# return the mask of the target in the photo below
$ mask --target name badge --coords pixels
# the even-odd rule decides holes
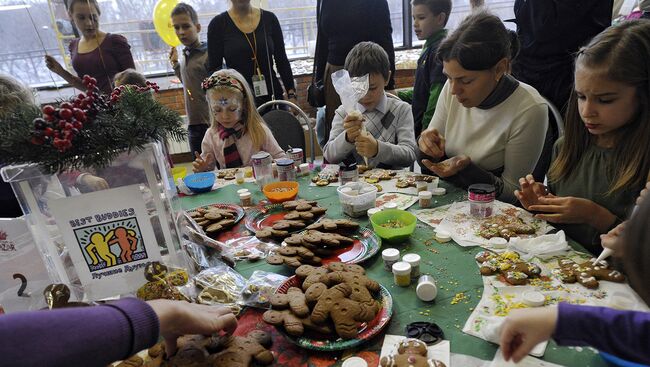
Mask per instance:
[[[255,97],[259,97],[268,95],[268,89],[265,80],[264,76],[259,74],[257,75],[253,75],[252,79],[253,81],[253,90]]]

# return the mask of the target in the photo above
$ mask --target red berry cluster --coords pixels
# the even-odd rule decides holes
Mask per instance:
[[[87,88],[86,93],[81,93],[70,102],[63,102],[56,108],[51,105],[47,105],[42,108],[43,117],[34,119],[34,130],[31,141],[34,145],[41,145],[46,144],[51,145],[61,152],[64,152],[72,147],[72,142],[74,138],[86,124],[90,124],[99,110],[109,107],[107,98],[101,95],[96,85],[96,79],[85,75],[83,78],[83,84]]]
[[[137,92],[142,93],[152,90],[156,93],[160,90],[159,86],[155,83],[146,80],[146,87],[141,87],[133,85],[122,85],[115,88],[111,94],[110,99],[110,104],[116,104],[119,100],[121,94],[128,88],[134,88]]]

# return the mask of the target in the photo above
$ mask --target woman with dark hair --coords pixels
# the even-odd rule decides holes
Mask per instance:
[[[513,192],[518,186],[518,179],[522,173],[531,172],[536,165],[543,149],[548,122],[548,105],[534,88],[518,81],[508,74],[512,50],[513,39],[499,18],[483,10],[470,15],[461,22],[457,29],[443,40],[438,50],[438,59],[443,63],[443,71],[448,79],[438,99],[435,112],[427,130],[423,131],[419,141],[423,166],[442,178],[462,187],[477,183],[487,183],[495,186],[497,196],[501,201],[516,202]]]
[[[72,86],[80,90],[86,90],[81,77],[88,75],[96,79],[98,88],[104,93],[110,93],[113,88],[113,81],[116,74],[127,69],[134,69],[135,67],[129,44],[125,37],[117,34],[105,33],[99,29],[99,17],[101,13],[96,0],[70,0],[68,4],[68,14],[81,34],[81,38],[73,40],[69,46],[73,68],[78,76],[74,76],[64,68],[50,55],[45,56],[47,67],[67,81]]]
[[[254,94],[256,107],[273,99],[280,100],[284,99],[283,85],[287,98],[297,104],[293,75],[286,53],[283,34],[279,21],[274,13],[252,6],[250,0],[232,0],[232,5],[229,10],[214,17],[208,27],[208,75],[225,67],[236,70],[244,76]],[[274,63],[282,80],[281,85],[274,68]]]

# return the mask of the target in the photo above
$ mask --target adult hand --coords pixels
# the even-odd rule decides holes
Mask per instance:
[[[190,303],[183,301],[161,300],[155,300],[147,302],[157,315],[159,320],[160,328],[160,335],[164,338],[167,356],[171,356],[175,354],[177,348],[176,341],[178,337],[189,334],[194,334],[209,335],[222,332],[228,334],[232,334],[237,326],[237,319],[230,309],[225,307],[212,306]]]
[[[89,189],[93,191],[97,191],[102,190],[109,189],[109,185],[103,178],[89,174],[83,174],[80,179],[81,183]]]
[[[371,158],[376,156],[378,152],[378,142],[371,134],[367,133],[365,134],[360,134],[357,138],[355,143],[355,147],[357,151],[360,155],[364,157]]]
[[[558,197],[551,195],[538,197],[536,204],[530,205],[527,210],[541,212],[544,214],[536,214],[535,217],[553,223],[591,223],[591,217],[598,213],[598,205],[588,199],[573,197]]]
[[[65,71],[64,69],[53,56],[45,54],[45,62],[48,69],[55,73],[60,75],[61,73]]]
[[[208,159],[203,159],[199,153],[195,151],[195,160],[192,165],[193,165],[193,172],[197,173],[198,172],[204,172],[209,170],[209,159],[211,156],[210,152],[206,155]]]
[[[501,331],[500,344],[505,361],[512,359],[516,364],[520,361],[539,343],[549,339],[552,335],[555,329],[558,317],[558,312],[557,307],[548,307],[544,308],[540,308],[511,311],[504,322]]]
[[[445,140],[443,136],[435,129],[428,130],[428,129],[422,132],[418,142],[419,148],[424,154],[433,158],[438,159],[444,156],[445,152]]]
[[[176,47],[171,47],[171,49],[169,55],[169,60],[172,65],[173,66],[175,67],[178,62],[178,53]]]
[[[615,227],[606,234],[601,234],[600,237],[602,246],[609,249],[613,251],[612,255],[616,257],[624,257],[624,248],[623,244],[621,240],[624,229],[626,225],[627,221],[621,223]]]
[[[530,210],[529,208],[531,205],[535,205],[539,203],[538,198],[548,195],[548,191],[547,187],[543,184],[535,181],[534,177],[530,174],[526,175],[526,177],[519,178],[520,190],[515,190],[514,195],[520,202],[525,209]]]
[[[471,159],[465,155],[460,155],[448,159],[442,162],[436,163],[426,159],[421,162],[430,170],[438,176],[442,178],[449,177],[455,175],[467,167],[471,163]]]
[[[350,143],[355,143],[361,132],[363,121],[361,115],[348,114],[345,118],[343,122],[343,126],[345,130],[346,136],[346,140]]]

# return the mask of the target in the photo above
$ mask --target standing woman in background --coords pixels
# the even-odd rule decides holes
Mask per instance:
[[[70,43],[69,48],[73,68],[78,76],[74,76],[70,73],[50,55],[46,55],[46,64],[49,69],[63,78],[71,85],[80,90],[86,90],[81,77],[85,75],[89,75],[97,80],[97,87],[104,93],[110,93],[113,87],[113,80],[116,73],[129,69],[136,69],[127,39],[121,35],[102,32],[99,28],[99,17],[101,13],[96,0],[70,0],[67,13],[81,35],[81,39],[75,39]]]
[[[278,19],[274,13],[251,6],[250,0],[232,0],[231,6],[228,11],[222,13],[213,18],[208,27],[208,44],[209,74],[224,67],[224,59],[228,69],[234,69],[243,75],[253,91],[256,107],[272,99],[272,95],[278,100],[283,100],[283,89],[273,67],[274,62],[282,80],[287,97],[292,102],[297,103],[293,75],[285,50],[283,34]]]
[[[388,54],[390,66],[390,74],[386,90],[391,91],[395,88],[394,78],[395,70],[395,60],[390,13],[387,0],[321,0],[318,17],[317,49],[315,53],[316,73],[315,80],[323,80],[326,106],[325,130],[327,135],[324,140],[328,140],[336,109],[341,105],[340,99],[332,84],[331,74],[343,68],[346,57],[355,45],[364,41],[371,41],[380,45]]]

